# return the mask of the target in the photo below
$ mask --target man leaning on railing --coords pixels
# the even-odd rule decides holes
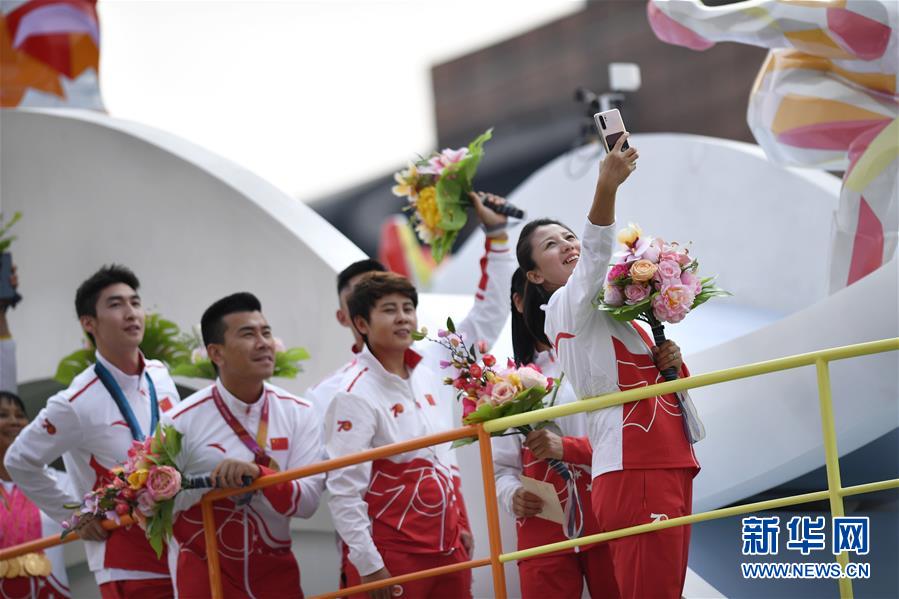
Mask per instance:
[[[266,382],[274,372],[274,338],[257,299],[249,293],[237,293],[219,300],[207,309],[201,320],[203,340],[219,376],[215,383],[195,393],[164,418],[182,434],[182,448],[176,463],[187,476],[210,474],[217,487],[240,487],[262,475],[319,462],[323,457],[319,419],[310,403]],[[316,510],[324,485],[322,474],[265,487],[261,492],[214,501],[213,505],[223,597],[262,597],[301,598],[300,569],[291,550],[290,517],[310,517]],[[170,551],[177,553],[177,567],[173,577],[179,597],[211,597],[207,567],[207,555],[200,501],[202,489],[181,492],[176,498],[174,532]]]

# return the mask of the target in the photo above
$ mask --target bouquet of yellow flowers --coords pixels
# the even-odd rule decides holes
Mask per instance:
[[[406,169],[395,173],[394,177],[397,184],[391,189],[396,196],[408,198],[409,205],[405,208],[412,213],[411,220],[418,235],[422,242],[430,245],[435,261],[440,262],[450,251],[457,235],[467,222],[467,208],[472,205],[468,195],[472,190],[472,182],[483,153],[483,144],[492,137],[492,128],[479,136],[466,147],[455,149],[448,148],[408,165]]]

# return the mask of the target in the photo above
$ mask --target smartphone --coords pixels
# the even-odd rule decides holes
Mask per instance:
[[[612,109],[607,111],[596,113],[594,118],[604,148],[608,154],[619,138],[625,131],[625,129],[622,118],[618,109]],[[621,148],[625,150],[629,148],[628,142],[626,140]]]

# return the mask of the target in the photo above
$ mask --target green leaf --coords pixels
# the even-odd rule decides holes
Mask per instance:
[[[307,349],[303,347],[293,347],[288,349],[284,352],[282,352],[291,362],[295,362],[307,360],[311,357]]]
[[[175,365],[170,371],[171,375],[176,376],[181,376],[205,379],[216,380],[217,376],[211,361],[206,359],[194,363],[186,362]]]
[[[163,426],[164,443],[164,449],[170,463],[167,465],[174,465],[175,459],[181,451],[181,442],[182,438],[181,433],[171,426]]]
[[[453,320],[449,317],[448,317],[446,322],[447,330],[451,333],[455,333],[456,329]]]
[[[437,226],[447,233],[457,232],[463,228],[467,221],[467,207],[471,204],[465,193],[462,183],[456,175],[445,173],[436,184],[436,201],[441,215],[441,219]]]
[[[69,386],[74,378],[89,366],[95,362],[95,354],[94,350],[84,349],[80,349],[66,356],[59,362],[54,379],[62,385]]]
[[[477,437],[468,437],[466,438],[458,439],[452,442],[451,447],[453,449],[469,445],[477,442]]]
[[[714,285],[709,278],[708,283],[704,283],[701,292],[696,297],[691,307],[692,310],[704,303],[713,297],[721,297],[732,296],[733,294]]]
[[[501,416],[501,414],[497,407],[494,406],[489,403],[484,403],[474,411],[468,414],[462,421],[466,424],[476,424],[497,418]]]
[[[627,322],[636,319],[643,313],[651,311],[651,304],[652,298],[658,293],[654,293],[639,303],[634,305],[626,305],[615,307],[609,306],[600,301],[597,305],[597,309],[607,312],[616,320],[623,322]]]
[[[426,339],[427,337],[425,334],[420,331],[416,330],[411,333],[412,338],[416,341],[420,341]]]

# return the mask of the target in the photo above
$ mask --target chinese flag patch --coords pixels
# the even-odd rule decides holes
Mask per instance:
[[[172,408],[172,404],[170,399],[166,397],[162,399],[159,403],[159,405],[160,409],[164,412],[166,412]]]
[[[427,401],[430,406],[435,406],[436,404],[435,400],[431,394],[426,394],[425,397]]]
[[[288,439],[285,437],[280,437],[276,438],[271,438],[271,448],[273,451],[286,450],[288,449]]]

